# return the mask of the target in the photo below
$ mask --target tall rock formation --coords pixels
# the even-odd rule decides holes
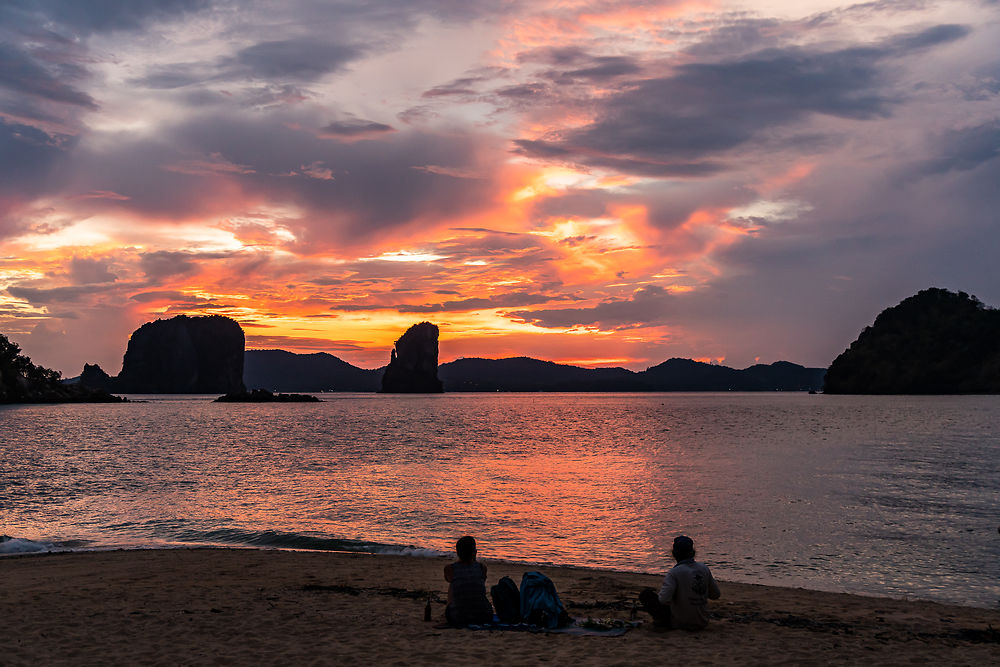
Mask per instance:
[[[881,312],[870,327],[866,327],[848,349],[836,358],[828,370],[824,389],[826,393],[855,394],[921,394],[1000,393],[1000,310],[985,307],[978,299],[963,292],[954,293],[941,288],[929,288]]]
[[[443,386],[437,375],[438,365],[438,340],[439,330],[437,326],[429,322],[422,322],[412,326],[395,342],[395,346],[391,354],[390,362],[383,375],[381,393],[443,393]]]
[[[125,393],[201,393],[222,394],[244,391],[243,376],[245,337],[237,321],[221,316],[192,317],[182,315],[166,320],[157,320],[143,325],[131,335],[123,361],[122,370],[117,377],[110,377],[98,366],[86,365],[81,378],[82,384]]]

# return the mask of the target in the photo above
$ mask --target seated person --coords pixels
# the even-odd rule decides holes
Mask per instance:
[[[694,560],[695,552],[693,541],[690,537],[681,535],[674,539],[672,554],[677,563],[666,575],[658,596],[652,589],[646,589],[640,594],[639,599],[645,611],[651,614],[657,627],[674,628],[689,630],[700,630],[705,628],[709,621],[707,606],[708,599],[718,599],[722,593],[707,566]]]
[[[456,552],[459,560],[446,566],[444,570],[445,580],[449,582],[448,597],[445,613],[449,624],[457,626],[491,623],[493,619],[493,608],[486,595],[485,583],[487,576],[487,566],[476,560],[477,548],[475,539],[469,535],[459,539],[456,544]]]

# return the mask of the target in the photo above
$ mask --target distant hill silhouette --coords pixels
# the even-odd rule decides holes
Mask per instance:
[[[368,370],[356,367],[328,353],[298,354],[276,349],[266,350],[247,350],[244,357],[244,384],[251,389],[261,388],[281,392],[297,391],[304,392],[340,391],[363,392],[374,392],[380,388],[383,369]]]
[[[59,372],[35,365],[27,356],[20,354],[20,347],[0,333],[0,403],[50,403],[73,402],[120,402],[125,400],[109,394],[105,391],[63,382]]]
[[[619,368],[590,369],[524,357],[501,359],[465,358],[439,365],[438,373],[446,391],[609,391],[634,389],[633,378],[635,374],[627,369]]]
[[[921,394],[1000,393],[1000,310],[985,307],[978,299],[965,293],[930,287],[881,312],[871,326],[865,328],[847,350],[836,358],[827,372],[824,392],[846,394]]]
[[[97,365],[86,364],[79,383],[85,386],[126,393],[227,393],[244,391],[243,374],[245,338],[241,327],[236,321],[224,316],[191,317],[181,315],[165,320],[158,320],[144,324],[131,335],[123,360],[122,370],[117,377],[111,377]]]
[[[685,359],[674,358],[639,373],[618,367],[591,369],[522,357],[505,359],[462,359],[439,366],[439,374],[447,391],[804,391],[820,389],[825,369],[807,368],[787,362],[779,362],[769,365],[758,365],[742,370]]]
[[[779,361],[769,365],[759,364],[740,370],[724,366],[708,364],[687,359],[673,358],[637,374],[648,390],[663,391],[800,391],[817,390],[821,388],[825,369],[804,367],[787,361]]]
[[[539,391],[804,391],[821,389],[825,369],[805,367],[787,362],[753,366],[741,370],[684,359],[672,359],[641,372],[620,368],[585,368],[525,357],[502,359],[466,358],[442,364],[437,369],[445,392]],[[312,392],[321,391],[377,391],[384,369],[367,370],[359,368],[326,353],[297,354],[281,350],[248,350],[246,354],[244,382],[248,387],[284,391]]]

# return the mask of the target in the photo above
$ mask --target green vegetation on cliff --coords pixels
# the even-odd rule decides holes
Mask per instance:
[[[1000,393],[1000,310],[986,307],[975,297],[938,288],[926,289],[879,314],[872,326],[866,327],[848,349],[836,358],[828,370],[824,389],[826,393],[855,394],[931,394]]]

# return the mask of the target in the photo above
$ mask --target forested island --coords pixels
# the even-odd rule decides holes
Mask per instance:
[[[939,394],[1000,393],[1000,310],[987,307],[973,295],[930,287],[879,313],[871,326],[865,328],[849,348],[835,359],[827,372],[824,392],[834,394]]]

